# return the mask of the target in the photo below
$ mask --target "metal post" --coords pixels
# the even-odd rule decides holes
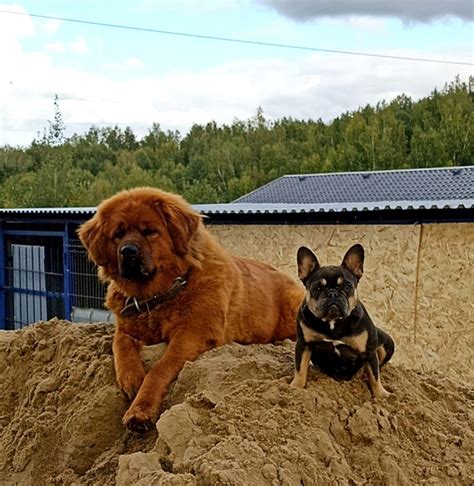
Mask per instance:
[[[6,262],[5,235],[3,229],[3,224],[4,223],[0,222],[0,330],[6,330],[6,311],[5,304],[6,306],[5,291],[5,284]]]
[[[71,259],[69,243],[69,238],[68,223],[66,222],[64,223],[63,246],[63,268],[64,266],[63,276],[64,304],[65,318],[69,320],[71,319],[72,306],[71,283]]]

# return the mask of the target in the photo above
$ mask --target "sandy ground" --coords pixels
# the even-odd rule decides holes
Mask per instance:
[[[423,373],[405,367],[401,358],[383,369],[382,376],[385,387],[393,392],[389,399],[379,402],[371,399],[366,383],[359,377],[350,382],[337,382],[311,369],[307,389],[295,390],[288,386],[293,369],[293,344],[240,346],[235,344],[208,352],[195,362],[187,364],[170,390],[164,412],[157,424],[157,430],[141,436],[126,432],[120,420],[128,404],[115,383],[111,347],[112,325],[77,325],[55,320],[34,325],[21,331],[0,333],[0,484],[37,485],[238,485],[411,485],[415,484],[462,485],[474,484],[474,386],[463,381],[461,375],[440,373],[436,369]],[[146,349],[145,359],[150,363],[159,355],[160,347]]]

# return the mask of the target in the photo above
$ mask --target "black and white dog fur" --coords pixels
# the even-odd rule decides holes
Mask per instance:
[[[394,342],[388,334],[374,325],[365,308],[358,298],[357,285],[363,273],[364,249],[360,244],[356,244],[347,251],[340,266],[321,266],[315,254],[308,248],[302,247],[298,250],[297,259],[299,276],[306,288],[306,295],[297,317],[297,340],[295,350],[295,375],[291,385],[302,389],[306,384],[308,368],[310,361],[323,372],[337,379],[350,379],[364,366],[371,391],[375,398],[385,398],[390,394],[383,386],[380,379],[380,367],[392,357],[394,350]]]

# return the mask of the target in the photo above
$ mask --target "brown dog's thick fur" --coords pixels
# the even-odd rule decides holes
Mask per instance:
[[[304,295],[304,288],[281,272],[264,263],[231,255],[205,229],[199,214],[179,196],[151,188],[139,188],[121,192],[101,203],[94,217],[81,226],[78,233],[91,258],[99,266],[99,277],[109,282],[106,303],[116,316],[116,329],[113,344],[114,360],[118,384],[133,402],[123,418],[124,424],[131,429],[141,431],[150,427],[159,415],[161,404],[171,382],[177,377],[185,362],[194,360],[205,351],[232,341],[245,344],[264,343],[296,337],[296,316]],[[185,276],[187,283],[168,301],[137,315],[126,317],[120,313],[132,297],[142,302],[157,295],[166,294],[179,276]],[[140,346],[161,342],[168,344],[164,355],[146,375],[140,356]],[[126,248],[131,246],[134,252],[131,267],[140,275],[126,275]]]

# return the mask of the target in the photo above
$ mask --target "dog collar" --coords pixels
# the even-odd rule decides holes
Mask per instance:
[[[188,282],[188,281],[191,270],[190,268],[183,276],[180,276],[175,279],[172,286],[165,292],[160,294],[155,295],[149,299],[143,300],[139,300],[135,297],[126,297],[125,305],[120,312],[121,315],[125,317],[137,316],[145,312],[150,313],[154,308],[171,300],[179,293]]]

